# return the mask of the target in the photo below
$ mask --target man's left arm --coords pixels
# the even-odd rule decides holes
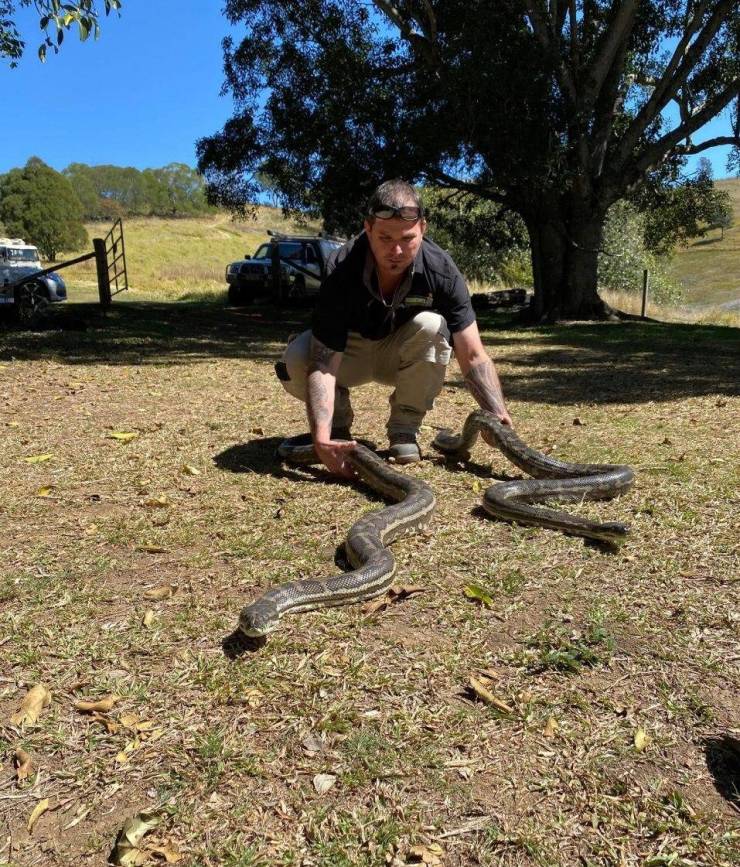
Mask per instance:
[[[511,426],[512,421],[507,410],[499,378],[494,364],[483,346],[476,321],[452,335],[454,352],[464,378],[466,385],[482,409],[492,412],[503,424]]]

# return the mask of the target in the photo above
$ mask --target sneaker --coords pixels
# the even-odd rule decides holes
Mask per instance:
[[[420,461],[421,457],[420,450],[414,432],[394,432],[389,435],[390,446],[389,451],[389,457],[393,459],[397,464],[406,464]]]

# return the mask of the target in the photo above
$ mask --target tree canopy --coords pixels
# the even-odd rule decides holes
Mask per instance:
[[[37,158],[33,156],[23,169],[14,169],[0,177],[0,220],[8,234],[22,237],[28,242],[37,246],[44,257],[54,262],[58,251],[78,249],[87,242],[87,233],[82,222],[82,210],[81,205],[68,180]]]
[[[207,175],[212,200],[238,210],[256,194],[256,172],[267,173],[278,187],[284,207],[318,211],[330,230],[355,231],[366,196],[380,180],[397,175],[496,202],[520,215],[529,233],[535,289],[536,317],[599,315],[605,311],[597,296],[597,263],[606,211],[616,202],[646,187],[676,187],[685,158],[721,144],[740,145],[737,103],[740,86],[740,15],[736,0],[500,0],[373,0],[227,0],[225,10],[231,22],[246,24],[246,36],[238,43],[224,41],[226,86],[234,96],[237,111],[220,132],[199,141],[199,166]],[[697,138],[706,123],[734,102],[732,135]]]
[[[26,44],[17,26],[17,11],[23,7],[33,7],[38,14],[40,29],[44,32],[44,36],[38,48],[38,56],[43,62],[48,50],[58,51],[67,32],[74,28],[78,31],[80,40],[85,41],[91,34],[97,39],[100,32],[100,17],[103,11],[106,16],[112,11],[121,9],[121,0],[76,0],[76,2],[60,2],[60,0],[0,0],[0,57],[8,59],[12,68],[16,65],[24,52]]]

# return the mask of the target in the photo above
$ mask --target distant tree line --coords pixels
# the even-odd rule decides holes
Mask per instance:
[[[173,218],[194,216],[216,210],[206,200],[204,181],[196,170],[182,163],[171,163],[161,168],[139,170],[135,168],[110,165],[89,166],[83,163],[71,163],[62,173],[70,183],[81,203],[84,219],[107,221],[121,217],[152,216]]]
[[[85,221],[110,221],[125,217],[162,217],[170,219],[195,216],[217,210],[206,202],[203,180],[197,171],[184,164],[172,163],[162,168],[140,170],[107,165],[93,166],[74,162],[60,174],[37,157],[31,157],[23,168],[15,168],[0,177],[0,230],[9,235],[21,237],[38,246],[43,256],[53,261],[59,252],[80,249],[87,241],[87,233],[83,225]]]

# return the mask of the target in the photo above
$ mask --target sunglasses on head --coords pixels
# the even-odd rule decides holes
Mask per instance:
[[[422,209],[417,206],[411,206],[395,207],[383,205],[374,209],[370,215],[383,220],[397,217],[403,220],[412,222],[419,220],[422,216]]]

